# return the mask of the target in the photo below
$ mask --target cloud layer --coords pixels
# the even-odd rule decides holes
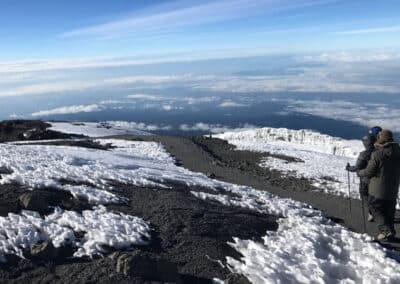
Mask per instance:
[[[400,132],[400,109],[391,107],[387,104],[379,103],[358,103],[347,101],[335,101],[331,102],[318,100],[289,100],[289,109],[293,111],[339,120],[350,121],[368,127],[378,125],[396,132]]]
[[[31,114],[33,117],[39,117],[55,115],[74,114],[79,113],[83,113],[96,112],[101,110],[101,107],[96,104],[91,104],[93,105],[77,105],[61,107],[48,110],[44,110],[36,112]]]
[[[111,95],[117,91],[131,90],[125,95],[134,100],[160,100],[165,99],[135,92],[134,90],[153,89],[165,89],[174,87],[221,92],[247,93],[252,92],[324,92],[347,93],[357,92],[378,93],[400,93],[400,83],[398,79],[400,75],[400,53],[395,51],[359,52],[345,52],[286,56],[284,65],[280,56],[260,57],[261,63],[270,61],[272,66],[276,60],[282,67],[264,71],[259,68],[265,68],[262,63],[254,69],[254,58],[236,58],[238,66],[232,65],[236,70],[244,69],[234,74],[228,71],[215,73],[215,66],[223,69],[219,60],[197,61],[190,64],[176,65],[169,63],[165,65],[154,65],[152,70],[169,67],[169,74],[140,74],[140,67],[132,68],[132,59],[104,59],[72,62],[62,61],[58,62],[54,61],[5,63],[0,63],[0,97],[23,96],[46,94],[55,94],[107,91]],[[185,68],[189,69],[197,65],[202,66],[202,71],[195,73],[185,72]],[[229,59],[224,59],[227,63],[231,64]],[[228,106],[228,102],[220,107]]]

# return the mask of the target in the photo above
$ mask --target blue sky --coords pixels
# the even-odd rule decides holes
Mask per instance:
[[[400,44],[400,17],[400,1],[330,0],[266,0],[250,1],[246,0],[214,1],[167,1],[89,0],[85,1],[75,0],[63,1],[41,0],[1,0],[0,5],[0,35],[1,39],[0,52],[0,60],[110,56],[134,56],[138,55],[198,51],[244,49],[256,52],[274,53],[279,52],[298,52],[381,48],[398,48]]]

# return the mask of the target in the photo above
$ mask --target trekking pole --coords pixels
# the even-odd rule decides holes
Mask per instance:
[[[348,188],[349,196],[348,194],[349,202],[349,206],[350,218],[352,214],[351,203],[351,192],[350,177],[350,172],[351,171],[347,170],[348,174]]]
[[[366,226],[365,212],[364,203],[364,198],[366,197],[361,196],[362,212],[363,223],[364,233],[367,233]]]

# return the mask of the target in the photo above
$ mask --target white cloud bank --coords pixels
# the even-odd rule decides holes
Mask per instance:
[[[396,132],[400,132],[400,109],[392,108],[385,104],[357,103],[346,101],[336,101],[330,102],[315,100],[310,101],[302,100],[289,100],[289,109],[293,111],[329,118],[340,120],[350,121],[367,127],[378,125]]]
[[[115,128],[130,129],[134,129],[144,131],[150,131],[148,132],[155,131],[167,131],[172,129],[172,126],[168,125],[154,124],[149,124],[141,122],[137,122],[117,121],[107,121],[106,123],[110,125]]]
[[[172,75],[134,75],[118,76],[111,72],[102,73],[94,76],[95,68],[128,66],[136,61],[128,58],[110,59],[75,60],[77,62],[57,61],[6,63],[0,61],[0,74],[6,74],[20,72],[17,77],[21,80],[17,82],[14,75],[10,77],[2,77],[0,84],[0,97],[74,93],[86,91],[109,91],[109,92],[146,89],[151,90],[158,90],[170,87],[180,87],[220,92],[315,92],[355,93],[400,93],[400,85],[397,79],[399,74],[400,60],[400,53],[396,51],[378,51],[374,52],[342,52],[292,56],[288,60],[288,64],[294,72],[287,74],[278,74],[252,76],[244,75],[210,75],[206,69],[202,75],[189,73],[173,74],[174,70],[170,70]],[[165,100],[165,97],[146,93],[133,93],[127,97],[133,100]],[[85,76],[85,80],[71,76],[69,68],[90,68],[94,68],[89,71],[81,70]],[[54,68],[60,68],[55,76],[47,78],[48,72]],[[220,105],[228,107],[230,103],[226,102]],[[198,98],[192,98],[193,103],[198,102]],[[43,73],[44,69],[47,73]]]
[[[221,133],[229,131],[234,131],[238,130],[251,129],[256,128],[256,126],[249,124],[242,124],[237,127],[239,128],[232,128],[232,127],[220,124],[211,124],[200,122],[193,124],[181,124],[178,128],[182,131],[190,132],[188,131],[201,131],[213,133]]]
[[[93,104],[91,105],[80,105],[66,106],[58,108],[48,110],[44,110],[37,112],[31,114],[32,116],[37,117],[54,115],[71,114],[81,113],[84,112],[84,113],[95,112],[99,111],[102,109],[97,104]]]
[[[222,102],[219,106],[225,108],[241,107],[245,107],[248,106],[244,104],[231,101],[226,101]]]

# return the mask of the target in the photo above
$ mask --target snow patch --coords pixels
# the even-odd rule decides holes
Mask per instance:
[[[82,214],[71,211],[65,211],[58,209],[52,214],[43,219],[37,212],[29,211],[23,211],[19,214],[9,213],[7,217],[0,217],[0,260],[5,261],[5,254],[15,254],[23,258],[23,251],[42,241],[51,241],[55,247],[60,247],[66,244],[70,244],[79,249],[74,253],[74,257],[101,255],[102,251],[102,246],[106,245],[120,249],[129,247],[133,245],[146,245],[150,237],[150,226],[140,218],[118,213],[107,212],[106,207],[100,206],[90,210],[83,211]],[[79,240],[75,238],[74,232],[85,232],[83,239]]]
[[[132,245],[146,245],[150,239],[150,228],[148,224],[140,218],[120,213],[107,212],[106,207],[100,206],[92,210],[87,210],[82,212],[82,214],[72,211],[63,211],[59,209],[55,211],[52,215],[46,217],[46,221],[55,223],[63,227],[71,228],[76,232],[85,232],[83,240],[75,243],[79,249],[74,255],[75,257],[90,256],[101,254],[103,244],[118,249],[126,248]]]

